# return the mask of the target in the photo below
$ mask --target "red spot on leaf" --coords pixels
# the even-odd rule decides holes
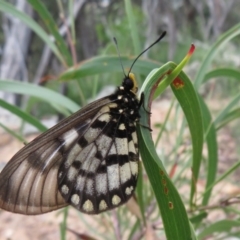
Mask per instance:
[[[164,191],[165,195],[168,195],[169,191],[167,187],[164,187]]]
[[[160,170],[160,173],[163,177],[164,175],[164,171]]]
[[[169,209],[173,209],[174,207],[173,203],[169,201],[168,206],[169,204]]]
[[[162,179],[162,183],[165,187],[167,184],[167,183],[165,179]]]
[[[173,85],[176,89],[180,89],[180,88],[184,87],[184,82],[178,77],[176,78],[175,78],[172,84],[173,84]]]

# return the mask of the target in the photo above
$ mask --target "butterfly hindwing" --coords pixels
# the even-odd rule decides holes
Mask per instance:
[[[90,214],[96,214],[116,207],[126,202],[131,197],[136,185],[138,170],[138,151],[135,147],[134,142],[136,142],[136,132],[135,125],[127,121],[127,119],[120,114],[116,114],[117,104],[111,103],[101,109],[98,115],[91,123],[82,136],[75,132],[76,140],[74,147],[70,149],[64,157],[64,160],[59,170],[59,188],[65,200],[80,211]]]

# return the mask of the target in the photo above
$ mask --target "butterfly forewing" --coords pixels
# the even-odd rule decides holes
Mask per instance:
[[[135,93],[132,89],[134,85],[131,78],[127,77],[115,93],[92,103],[83,108],[79,111],[38,137],[22,149],[13,157],[0,174],[0,208],[13,212],[25,214],[39,214],[51,211],[65,206],[70,204],[74,207],[83,212],[90,214],[96,214],[116,207],[126,202],[132,195],[136,185],[138,172],[138,163],[139,159],[137,142],[136,127],[136,123],[139,118],[139,102],[136,97]]]

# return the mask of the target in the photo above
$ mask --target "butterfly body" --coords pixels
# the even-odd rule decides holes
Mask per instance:
[[[121,86],[117,88],[116,93],[91,103],[38,137],[27,145],[12,158],[0,174],[0,208],[17,213],[32,215],[44,213],[70,205],[85,213],[96,214],[112,209],[126,202],[133,194],[137,182],[139,157],[136,125],[140,118],[139,111],[140,103],[136,96],[137,88],[134,74],[130,73],[125,78]]]

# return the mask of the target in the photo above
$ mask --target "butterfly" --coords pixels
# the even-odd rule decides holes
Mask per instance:
[[[15,154],[0,173],[0,208],[15,213],[33,215],[45,213],[70,205],[82,212],[89,214],[97,214],[117,207],[127,202],[133,194],[137,183],[139,163],[138,137],[135,130],[140,118],[139,110],[143,102],[143,94],[140,101],[137,97],[137,83],[131,69],[138,58],[148,49],[163,38],[166,32],[165,32],[135,59],[128,73],[124,78],[121,86],[112,94],[89,104],[36,138]]]

